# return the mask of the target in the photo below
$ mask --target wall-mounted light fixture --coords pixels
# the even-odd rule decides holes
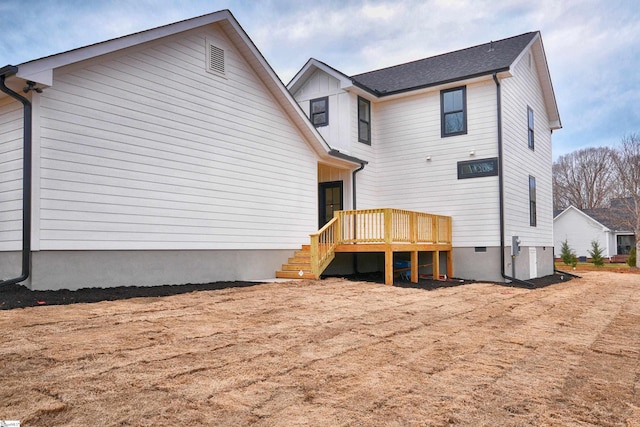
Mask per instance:
[[[32,81],[28,81],[26,82],[27,86],[24,87],[23,90],[24,93],[27,93],[33,90],[34,91],[38,93],[42,93],[43,92],[42,88],[40,88],[36,87],[36,83]]]

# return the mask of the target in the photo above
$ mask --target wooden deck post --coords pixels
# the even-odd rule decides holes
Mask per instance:
[[[393,255],[393,251],[388,248],[385,252],[385,284],[392,286],[394,282],[394,274]]]
[[[453,277],[454,273],[453,264],[453,257],[452,250],[448,250],[450,251],[447,251],[447,274],[448,278],[449,278]]]
[[[391,209],[384,209],[384,242],[389,246],[393,241],[393,214]]]
[[[417,243],[418,239],[418,227],[417,212],[411,212],[410,215],[410,233],[411,243]]]
[[[418,283],[418,278],[419,268],[418,264],[419,252],[417,251],[412,251],[411,254],[411,282],[414,283]]]
[[[437,250],[433,252],[433,268],[432,266],[433,274],[433,279],[436,280],[440,280],[440,275],[439,254],[440,252],[441,251]]]

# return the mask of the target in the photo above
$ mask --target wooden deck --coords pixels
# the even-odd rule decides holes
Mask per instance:
[[[335,217],[318,232],[311,234],[310,257],[311,274],[317,279],[335,257],[335,253],[342,252],[350,253],[377,252],[385,254],[385,283],[392,286],[394,274],[393,254],[397,252],[409,252],[411,257],[410,276],[412,282],[418,283],[418,252],[432,252],[434,260],[439,260],[439,254],[443,251],[447,253],[447,276],[453,276],[451,217],[412,211],[386,208],[382,209],[341,211],[335,213]],[[432,267],[434,279],[440,279],[439,262],[434,262]]]

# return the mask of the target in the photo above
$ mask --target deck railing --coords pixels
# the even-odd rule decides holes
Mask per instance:
[[[451,244],[452,239],[451,226],[451,217],[412,211],[386,208],[382,209],[339,211],[335,212],[333,219],[317,232],[310,235],[311,239],[311,265],[313,273],[317,278],[335,257],[334,250],[338,244],[357,244],[380,243],[388,244],[401,243],[428,244]]]

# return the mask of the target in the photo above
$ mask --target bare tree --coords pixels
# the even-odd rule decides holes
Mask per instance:
[[[554,209],[563,209],[571,205],[579,209],[590,209],[606,207],[611,199],[617,195],[617,171],[613,164],[614,152],[611,148],[605,147],[586,148],[559,157],[558,161],[553,164],[553,185]]]
[[[636,243],[636,253],[640,255],[640,134],[631,134],[623,138],[613,157],[615,166],[618,174],[618,178],[622,188],[626,203],[620,205],[620,209],[627,209],[628,227],[634,232]],[[640,257],[636,257],[636,267],[640,267]]]

